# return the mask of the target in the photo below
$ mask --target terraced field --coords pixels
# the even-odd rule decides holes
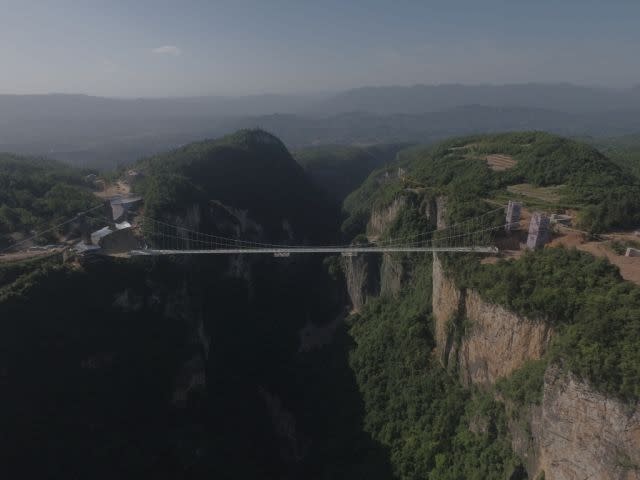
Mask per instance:
[[[512,168],[516,165],[517,161],[508,155],[496,154],[491,154],[486,157],[487,163],[492,170],[497,171],[503,171]]]

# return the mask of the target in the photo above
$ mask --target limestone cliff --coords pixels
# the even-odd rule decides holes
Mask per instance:
[[[531,320],[484,301],[476,291],[457,288],[455,284],[446,274],[438,257],[434,255],[433,272],[433,308],[435,324],[435,336],[439,355],[443,364],[451,368],[457,367],[460,379],[464,385],[492,385],[498,379],[508,375],[523,365],[526,361],[540,358],[544,353],[552,334],[552,330],[546,322]]]
[[[598,479],[609,480],[640,480],[640,405],[626,405],[618,400],[595,391],[590,385],[570,374],[562,373],[558,367],[550,367],[545,374],[544,393],[541,406],[535,410],[540,414],[531,418],[532,442],[537,454],[535,465],[530,468],[533,478],[544,471],[546,479],[557,480]]]
[[[404,270],[400,261],[396,256],[385,254],[381,257],[377,255],[370,255],[354,257],[346,257],[343,262],[348,294],[354,311],[360,311],[369,297],[384,294],[394,295],[398,293],[402,285]],[[395,199],[390,205],[373,209],[367,226],[367,231],[369,238],[376,239],[397,220],[399,214],[407,204],[407,198],[402,196]]]
[[[447,215],[447,197],[443,196],[436,197],[436,221],[437,229],[439,230],[443,229],[447,227],[447,223],[446,219]]]
[[[576,480],[583,479],[640,480],[640,405],[627,405],[618,399],[601,394],[587,383],[553,365],[545,372],[543,401],[521,413],[521,422],[512,422],[511,429],[513,450],[526,462],[529,478],[536,479],[543,473],[546,480]],[[439,358],[450,371],[456,371],[463,384],[489,387],[498,379],[509,375],[528,360],[541,358],[554,332],[545,322],[528,319],[497,305],[484,301],[476,291],[458,288],[453,280],[447,275],[439,258],[434,255],[433,270],[433,300],[434,330]]]
[[[398,295],[402,287],[407,272],[401,258],[397,255],[386,253],[382,257],[382,262],[380,268],[380,294],[385,295],[394,296]]]
[[[353,311],[357,312],[361,310],[370,296],[376,296],[379,292],[379,284],[378,280],[379,268],[376,257],[372,255],[363,255],[365,256],[344,257],[343,262],[343,266],[348,294],[351,301]]]
[[[374,208],[371,213],[370,219],[367,226],[367,233],[369,237],[379,237],[397,218],[399,214],[406,205],[407,203],[407,197],[401,196],[393,200],[393,202],[386,207]]]
[[[441,262],[438,257],[434,253],[432,278],[433,278],[432,305],[434,321],[434,335],[440,360],[446,366],[449,362],[449,356],[452,348],[453,336],[449,334],[450,330],[449,326],[451,321],[457,317],[462,308],[461,302],[464,300],[461,291],[457,288],[455,284],[445,273]]]

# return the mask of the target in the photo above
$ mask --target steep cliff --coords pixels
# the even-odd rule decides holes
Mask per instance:
[[[472,290],[457,288],[455,284],[446,274],[440,260],[436,255],[433,262],[433,300],[434,326],[438,353],[445,366],[457,367],[461,382],[466,385],[493,385],[497,379],[507,376],[530,360],[538,359],[544,354],[553,332],[550,326],[542,321],[533,321],[483,300],[478,293]]]
[[[400,256],[396,254],[385,253],[382,257],[382,262],[380,268],[380,294],[395,296],[399,294],[407,275],[407,270]]]
[[[383,234],[388,227],[397,219],[401,211],[407,205],[407,198],[404,196],[399,196],[393,200],[390,204],[384,207],[375,208],[371,211],[371,215],[367,227],[367,233],[370,237],[374,237],[376,238]]]
[[[379,292],[379,265],[376,257],[372,255],[360,256],[344,257],[343,262],[347,291],[350,299],[353,311],[357,312],[361,310],[370,296],[376,296]]]
[[[382,255],[370,255],[354,257],[345,257],[343,263],[347,289],[353,310],[357,312],[361,310],[369,297],[380,295],[396,295],[400,290],[405,272],[403,266],[401,258],[395,255],[385,254]],[[404,195],[394,199],[389,205],[372,209],[366,228],[369,238],[378,238],[382,235],[397,221],[398,217],[407,204],[407,199]]]
[[[544,377],[542,402],[538,405],[530,405],[519,412],[520,421],[511,422],[512,447],[526,463],[530,478],[537,478],[543,471],[546,479],[575,480],[589,478],[620,480],[640,479],[640,407],[636,404],[627,404],[617,398],[600,393],[585,381],[552,365],[547,368]],[[439,257],[434,256],[433,269],[433,307],[436,348],[440,361],[451,371],[455,371],[463,385],[477,385],[488,388],[501,378],[506,378],[529,361],[542,358],[554,333],[553,328],[545,321],[534,321],[486,301],[474,290],[460,289],[446,272]]]
[[[590,385],[570,374],[562,373],[558,367],[550,367],[545,374],[543,399],[540,407],[535,409],[540,414],[531,418],[531,434],[538,457],[531,472],[534,476],[544,472],[546,479],[561,480],[595,479],[630,480],[640,479],[640,405],[625,405],[617,399],[598,393]]]

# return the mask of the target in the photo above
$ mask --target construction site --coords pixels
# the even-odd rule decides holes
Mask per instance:
[[[558,247],[573,248],[607,260],[618,267],[623,278],[640,285],[640,231],[616,232],[594,235],[575,227],[576,212],[552,213],[529,209],[520,202],[510,200],[508,204],[505,219],[507,236],[495,241],[500,251],[499,257],[487,257],[481,261],[485,263],[495,263],[500,258],[518,258],[527,250]]]

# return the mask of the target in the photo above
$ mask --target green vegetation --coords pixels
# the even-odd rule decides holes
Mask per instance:
[[[503,478],[512,473],[516,476],[523,474],[510,448],[504,406],[477,392],[461,388],[430,355],[435,343],[428,327],[430,323],[429,262],[409,266],[411,279],[398,298],[385,297],[370,301],[359,315],[353,317],[350,330],[356,344],[350,360],[365,402],[365,428],[373,438],[391,449],[391,465],[399,478]],[[388,205],[401,194],[407,199],[407,206],[383,236],[394,237],[426,232],[430,227],[421,205],[440,195],[447,196],[447,219],[450,225],[495,208],[490,200],[512,198],[519,193],[507,191],[507,186],[528,184],[532,191],[546,196],[535,201],[549,209],[574,207],[581,210],[581,224],[592,231],[631,226],[640,219],[640,185],[621,168],[590,147],[546,134],[536,132],[455,139],[433,147],[415,147],[399,152],[397,164],[376,171],[345,200],[343,231],[348,235],[363,233],[370,209]],[[545,369],[552,362],[590,382],[598,390],[632,402],[640,398],[640,353],[636,347],[640,332],[640,288],[622,280],[616,267],[601,259],[573,250],[547,249],[526,254],[516,261],[481,264],[476,256],[444,255],[445,267],[461,288],[474,288],[487,300],[540,322],[549,322],[557,332],[548,353],[540,361],[531,361],[496,384],[496,392],[508,402],[510,411],[517,416],[524,408],[541,401]],[[492,171],[483,159],[490,153],[506,153],[518,160],[512,170]],[[409,188],[393,174],[400,165],[419,187]],[[464,336],[465,318],[455,319],[456,335]],[[502,212],[488,220],[498,225],[504,221]]]
[[[526,132],[458,138],[446,141],[433,147],[414,147],[400,151],[395,166],[374,172],[359,189],[346,198],[344,205],[346,219],[342,229],[347,233],[357,229],[351,225],[360,225],[362,214],[376,204],[387,202],[405,188],[392,174],[401,165],[412,178],[434,194],[446,194],[449,199],[449,215],[451,221],[467,218],[479,203],[477,198],[494,199],[504,204],[508,198],[517,198],[536,207],[542,207],[548,210],[575,208],[580,211],[579,224],[591,232],[601,232],[616,228],[631,228],[640,224],[640,180],[628,174],[626,170],[608,159],[594,148],[582,143],[541,132]],[[492,171],[485,161],[486,156],[493,153],[509,154],[518,163],[510,170]],[[544,201],[508,191],[508,187],[529,184],[531,189],[541,189],[548,194]],[[387,172],[391,174],[391,180],[384,179]]]
[[[364,428],[373,438],[389,448],[392,467],[397,478],[408,479],[505,479],[514,471],[519,463],[511,451],[503,407],[486,396],[465,389],[446,373],[437,360],[430,354],[435,344],[429,328],[431,307],[431,261],[427,257],[413,262],[413,279],[397,299],[386,297],[370,301],[362,312],[349,320],[349,332],[356,344],[349,358],[364,401],[365,413]]]
[[[432,353],[435,346],[432,330],[431,299],[431,256],[406,255],[395,259],[410,277],[397,297],[390,295],[370,300],[361,312],[348,318],[348,332],[354,341],[349,361],[364,403],[364,430],[389,451],[390,463],[396,479],[480,479],[527,478],[511,448],[504,407],[485,394],[464,388],[442,366]],[[423,193],[405,190],[406,204],[395,221],[383,234],[383,238],[410,237],[431,229],[422,209]],[[375,203],[386,196],[375,197],[374,184],[370,183],[357,193]],[[382,475],[372,478],[387,478]]]
[[[296,478],[369,478],[370,471],[389,479],[385,452],[361,430],[361,401],[346,360],[347,344],[301,356],[299,352],[299,331],[308,320],[319,325],[338,314],[341,298],[324,272],[321,257],[298,257],[284,264],[268,257],[256,258],[251,265],[251,282],[228,274],[228,257],[195,259],[105,259],[81,267],[34,261],[11,283],[0,289],[0,361],[4,388],[2,425],[11,442],[3,444],[11,471],[39,473],[25,477],[63,476],[70,471],[85,479],[99,467],[104,476],[124,472],[143,478],[189,477],[196,478],[280,478],[284,471]],[[268,392],[281,402],[282,413],[295,419],[293,443],[277,432],[262,392]],[[206,374],[206,385],[191,392],[183,403],[174,403],[174,394],[188,384],[191,374]],[[56,448],[64,439],[64,450]]]
[[[57,253],[56,254],[25,260],[12,262],[0,263],[0,292],[3,287],[8,286],[23,276],[28,274],[38,269],[61,263],[61,254]]]
[[[517,407],[525,407],[532,404],[539,404],[542,400],[544,376],[545,371],[548,365],[547,359],[543,359],[529,362],[509,376],[501,379],[496,384],[496,388],[506,399],[510,401]]]
[[[84,172],[55,161],[22,157],[6,154],[0,154],[0,246],[9,243],[8,236],[15,233],[24,235],[35,229],[42,230],[69,218],[81,211],[100,204],[83,182]],[[49,236],[40,240],[47,241],[55,237]]]
[[[205,214],[209,209],[210,201],[216,200],[237,209],[246,210],[249,218],[265,226],[267,236],[273,240],[283,240],[289,235],[282,226],[285,219],[290,223],[295,234],[303,233],[318,238],[333,236],[336,230],[333,225],[336,214],[324,194],[310,182],[302,168],[296,163],[280,140],[262,130],[243,130],[220,139],[193,143],[168,153],[158,155],[141,161],[137,167],[145,173],[145,179],[135,189],[144,196],[146,214],[152,218],[161,219],[174,215],[182,216],[189,209],[197,206],[202,214],[201,230],[210,231],[215,228]]]
[[[302,165],[313,180],[330,194],[333,199],[341,201],[350,193],[360,186],[370,173],[385,164],[391,163],[399,150],[406,147],[406,144],[385,144],[362,147],[354,146],[332,146],[310,147],[296,151],[294,155],[296,160]]]
[[[23,467],[32,449],[43,452],[40,476],[70,471],[89,478],[99,464],[110,474],[121,465],[141,477],[299,478],[444,479],[526,479],[521,463],[512,450],[505,407],[492,394],[465,387],[435,359],[432,311],[431,255],[394,256],[402,265],[404,285],[399,294],[375,298],[337,327],[331,345],[301,353],[301,331],[309,321],[319,327],[338,315],[344,302],[340,258],[251,259],[242,274],[229,274],[229,259],[112,259],[82,267],[61,264],[55,257],[0,266],[0,366],[9,418],[4,431],[13,440],[6,453]],[[497,208],[491,200],[513,196],[507,186],[526,184],[558,196],[539,199],[542,203],[580,207],[585,224],[594,230],[623,225],[636,216],[635,181],[619,177],[624,171],[590,148],[541,132],[455,139],[434,147],[414,147],[400,151],[396,163],[376,171],[345,200],[343,233],[361,243],[371,208],[386,206],[401,194],[407,204],[381,238],[411,237],[434,228],[425,211],[440,194],[447,197],[447,219],[451,224]],[[588,380],[600,390],[630,400],[640,399],[640,288],[623,281],[614,266],[577,251],[548,249],[492,265],[481,264],[475,256],[444,256],[445,266],[460,287],[476,289],[485,299],[538,321],[551,323],[557,335],[544,359],[529,363],[495,385],[498,393],[517,409],[540,402],[545,368],[552,362]],[[252,129],[215,141],[200,142],[139,162],[145,177],[138,190],[145,196],[146,214],[162,220],[199,211],[201,230],[215,231],[217,200],[263,225],[265,241],[280,241],[288,235],[282,223],[290,222],[296,238],[319,243],[334,233],[335,212],[276,137]],[[78,191],[85,193],[78,178],[53,181],[42,193],[53,211],[63,211]],[[482,158],[489,153],[508,153],[519,161],[512,170],[493,172]],[[207,384],[187,395],[179,407],[171,402],[179,386],[204,377]],[[463,337],[467,319],[455,318],[457,340]],[[628,211],[623,202],[606,203],[609,194],[630,198]],[[55,449],[61,437],[72,456]],[[487,221],[498,225],[504,220],[500,211]],[[410,182],[398,176],[398,167],[405,169]],[[85,439],[100,438],[98,445]]]
[[[637,178],[640,178],[640,134],[615,137],[593,139],[591,138],[586,139],[587,142],[593,145],[609,157],[613,161],[628,171]]]
[[[613,240],[609,245],[614,252],[619,255],[625,255],[627,248],[640,249],[640,241],[626,240]]]
[[[640,332],[640,288],[622,279],[617,268],[606,261],[575,250],[552,248],[526,254],[516,261],[501,261],[494,265],[484,265],[465,257],[448,257],[447,265],[453,269],[457,283],[462,287],[473,288],[489,301],[503,306],[530,318],[551,323],[557,331],[550,359],[561,361],[571,371],[588,380],[601,391],[629,399],[640,399],[640,351],[636,348]]]

